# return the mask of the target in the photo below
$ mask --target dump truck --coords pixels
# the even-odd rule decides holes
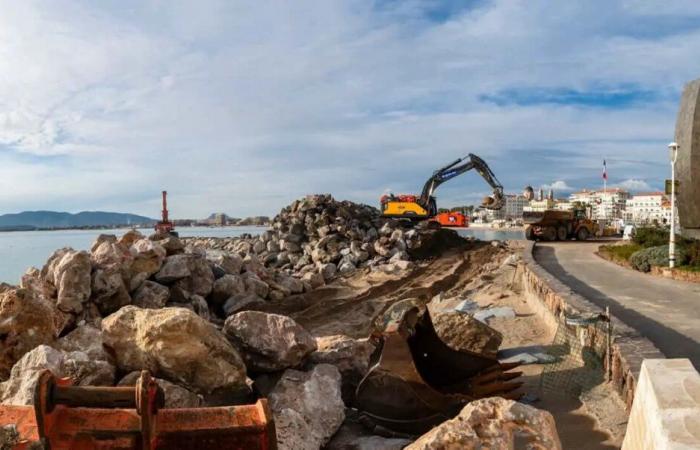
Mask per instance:
[[[574,238],[579,241],[583,241],[597,234],[598,230],[598,225],[588,218],[584,209],[564,210],[555,210],[551,209],[543,211],[525,211],[523,214],[523,221],[525,225],[525,237],[529,240],[536,240],[540,239],[548,241],[554,241],[558,240],[562,241]]]
[[[486,181],[493,190],[493,195],[484,197],[482,207],[495,210],[501,209],[504,203],[503,187],[484,160],[473,154],[469,154],[433,172],[424,185],[420,196],[409,194],[396,195],[392,194],[383,195],[380,200],[382,216],[388,218],[395,218],[408,220],[415,222],[426,220],[433,218],[438,214],[438,210],[434,193],[441,184],[473,169]]]

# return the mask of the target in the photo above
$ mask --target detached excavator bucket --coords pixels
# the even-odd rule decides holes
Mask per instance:
[[[523,383],[512,380],[520,376],[522,372],[508,372],[519,364],[501,364],[496,360],[478,354],[453,350],[438,337],[427,309],[423,312],[417,307],[410,307],[396,315],[387,323],[379,338],[381,348],[376,359],[356,390],[354,405],[359,412],[361,422],[373,428],[397,433],[414,435],[423,433],[438,424],[453,417],[470,401],[489,396],[499,396],[507,398],[519,398],[519,394],[515,392]]]
[[[146,450],[161,449],[276,450],[275,427],[265,398],[252,405],[173,409],[160,409],[164,401],[163,392],[147,372],[142,372],[136,387],[86,387],[70,386],[69,380],[56,378],[47,370],[40,376],[35,392],[35,406],[0,406],[0,426],[14,425],[18,435],[12,449],[32,449],[39,443],[44,448],[53,450],[70,449],[135,449]]]

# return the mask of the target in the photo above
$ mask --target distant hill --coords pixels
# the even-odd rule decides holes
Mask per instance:
[[[74,214],[64,212],[44,211],[27,211],[19,213],[0,215],[0,229],[54,228],[63,228],[124,225],[153,224],[156,220],[146,217],[132,214],[96,211],[87,211]]]

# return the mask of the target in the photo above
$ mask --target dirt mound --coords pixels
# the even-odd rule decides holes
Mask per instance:
[[[455,230],[443,229],[432,230],[428,229],[418,231],[419,237],[418,243],[415,247],[408,249],[408,254],[412,260],[422,260],[440,256],[446,252],[465,249],[469,241],[460,236]]]

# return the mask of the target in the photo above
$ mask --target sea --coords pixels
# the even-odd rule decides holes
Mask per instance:
[[[101,229],[94,230],[25,231],[0,232],[0,281],[12,284],[18,284],[22,274],[30,267],[34,266],[40,269],[52,253],[57,249],[65,247],[70,247],[77,250],[89,250],[96,237],[100,234],[113,234],[120,236],[128,229]],[[236,237],[246,233],[256,235],[265,231],[266,227],[180,227],[177,231],[181,237]],[[457,229],[459,234],[466,237],[472,236],[482,240],[524,239],[522,230],[505,229],[507,230],[482,228]],[[141,232],[145,235],[151,234],[152,229],[142,229]]]

